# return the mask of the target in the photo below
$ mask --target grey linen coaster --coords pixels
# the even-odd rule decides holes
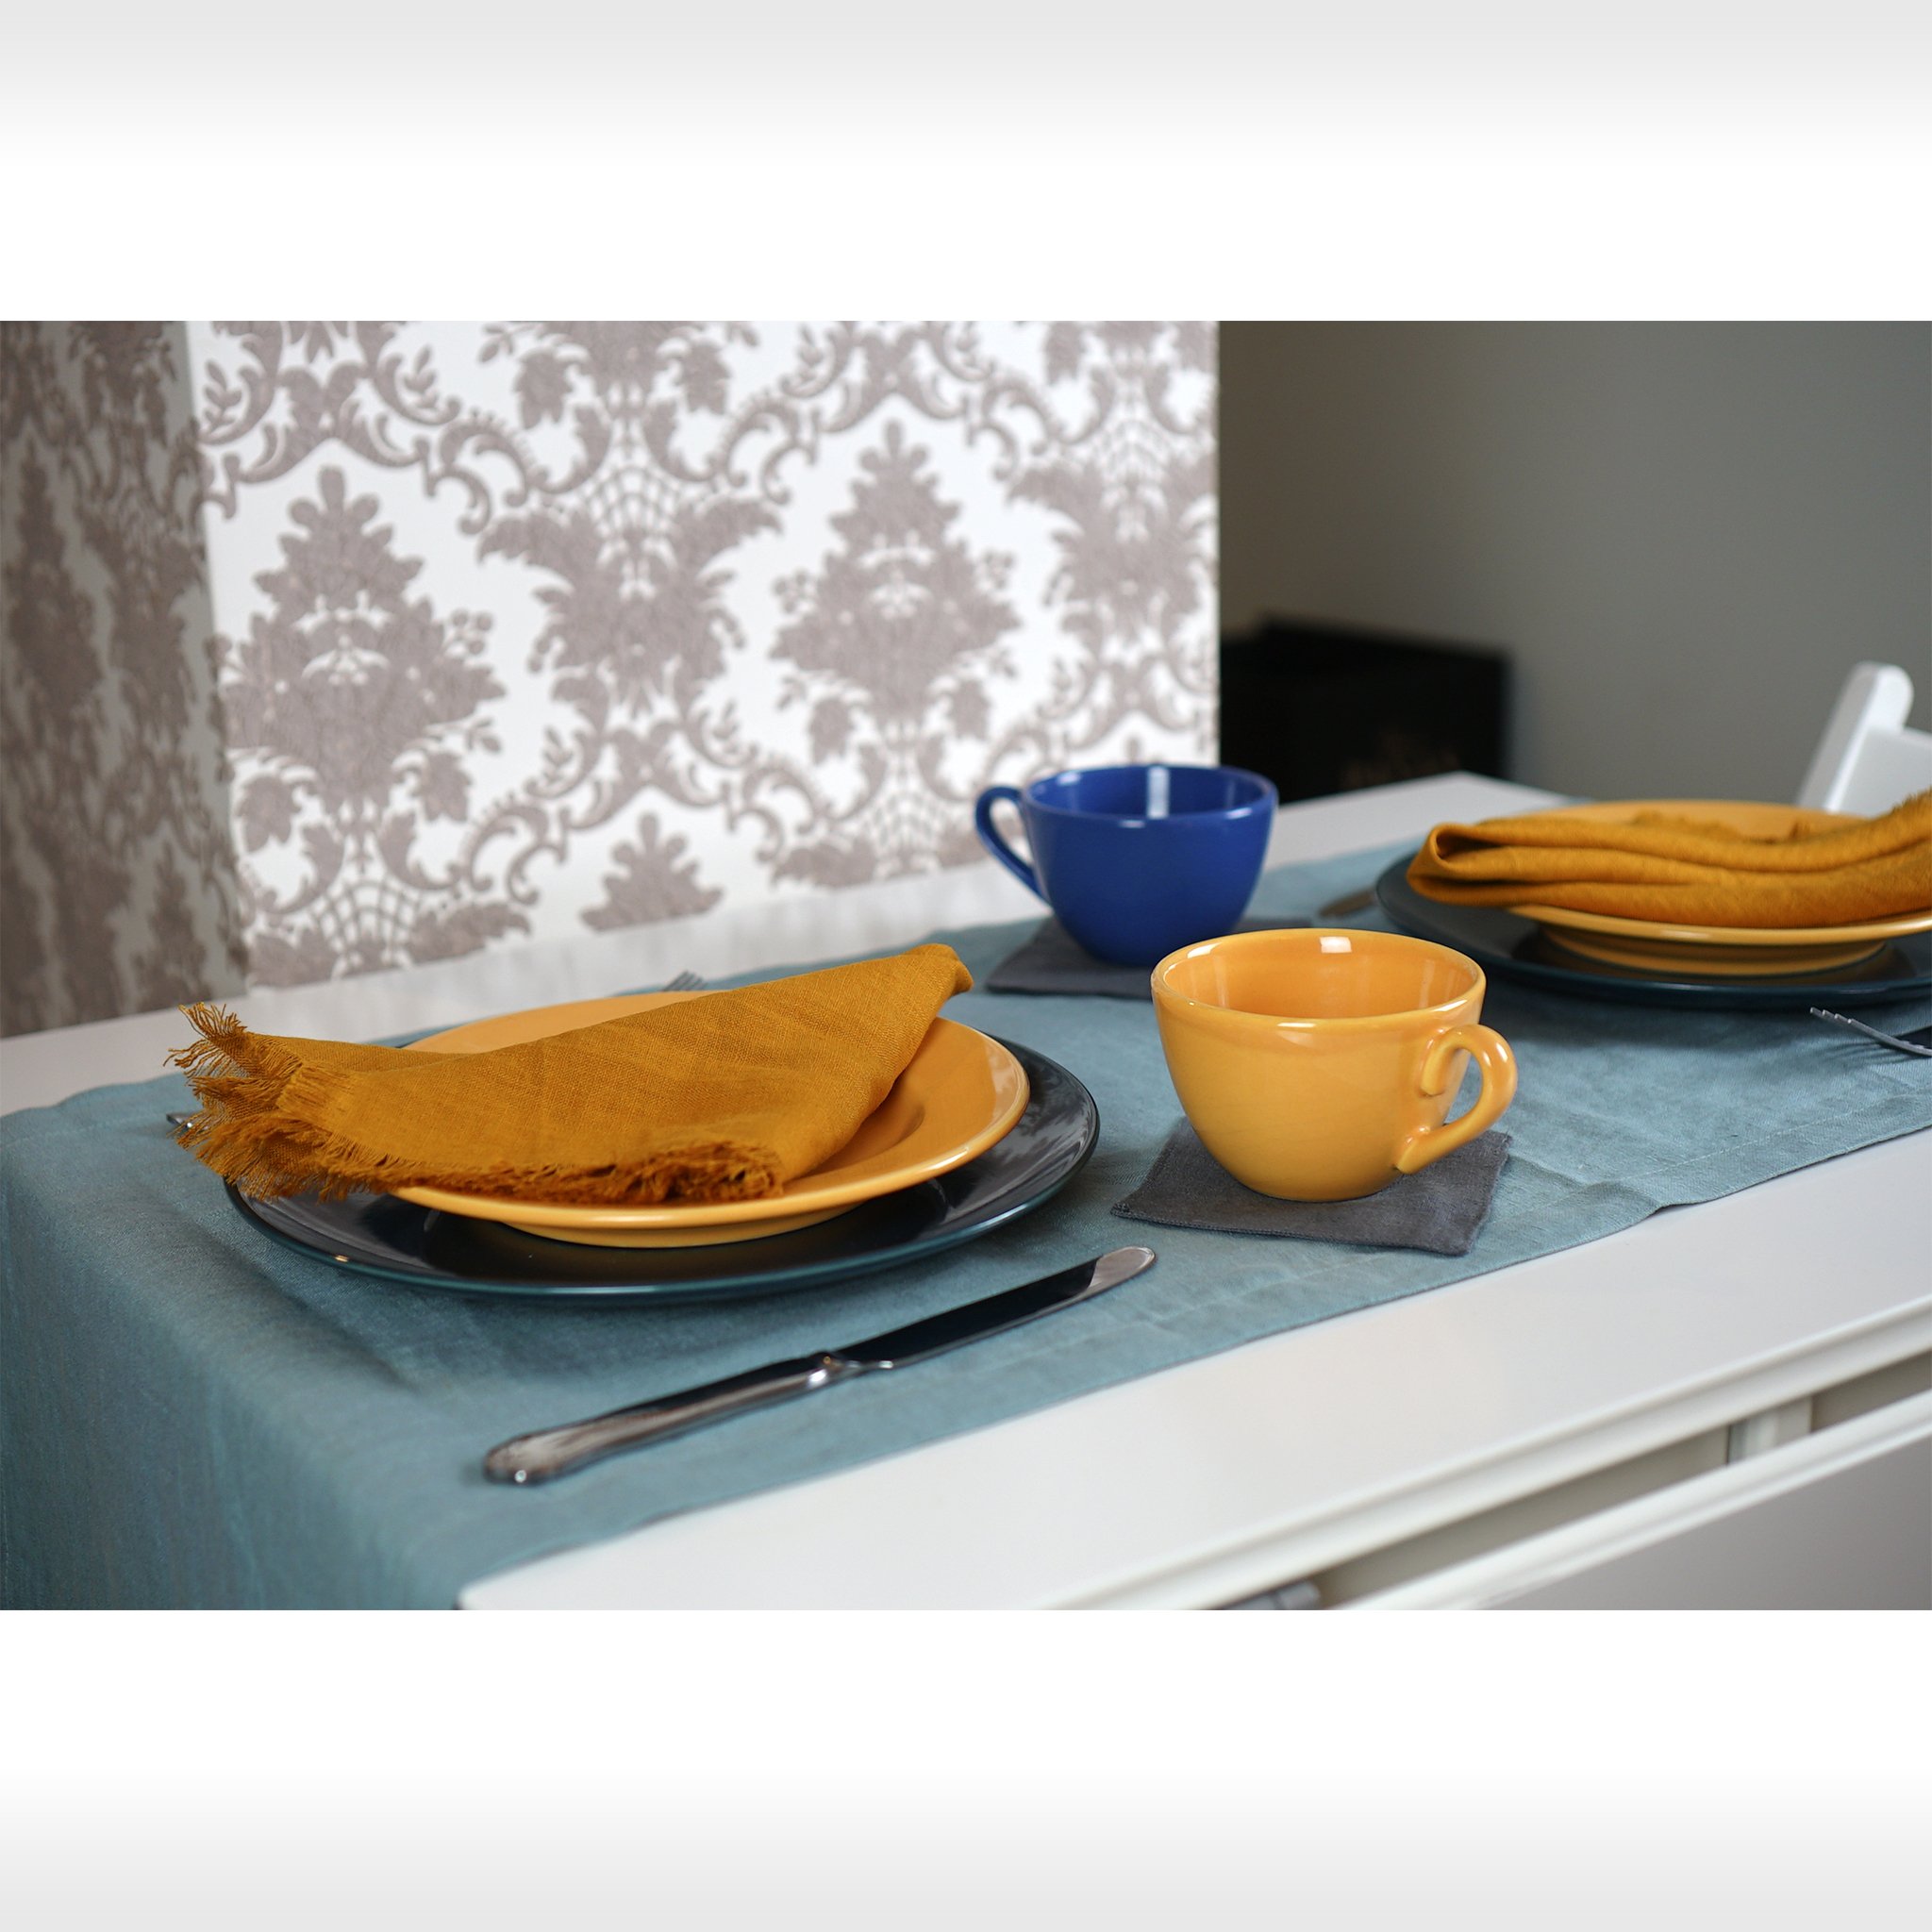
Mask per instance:
[[[1491,1130],[1412,1175],[1403,1176],[1376,1194],[1357,1200],[1313,1203],[1278,1200],[1245,1188],[1213,1159],[1184,1117],[1170,1134],[1144,1182],[1111,1208],[1114,1215],[1174,1227],[1412,1249],[1452,1257],[1468,1253],[1489,1211],[1511,1137]]]
[[[1151,1001],[1150,968],[1119,965],[1094,958],[1078,944],[1056,918],[1048,917],[1025,941],[992,970],[980,986],[988,991],[1109,996]],[[1310,923],[1303,917],[1244,918],[1235,929],[1242,931],[1270,930],[1306,926]]]

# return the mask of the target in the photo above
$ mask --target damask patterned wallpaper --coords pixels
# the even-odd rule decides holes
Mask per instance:
[[[172,507],[202,486],[201,623],[183,591],[181,632],[144,631],[158,656],[200,665],[212,637],[234,869],[180,874],[205,943],[200,970],[279,984],[450,956],[524,937],[655,921],[735,898],[823,890],[977,858],[969,806],[984,783],[1121,757],[1212,758],[1216,732],[1214,333],[1208,324],[189,324],[148,350],[164,398],[192,372],[192,429],[146,412],[190,452]],[[74,582],[69,566],[8,490],[13,546],[51,586]],[[79,1016],[57,967],[8,1005],[9,1026]],[[8,616],[9,639],[35,663],[68,662],[40,619]],[[130,935],[144,924],[119,885],[98,895]],[[153,979],[96,992],[142,1005]],[[150,469],[161,463],[162,428],[141,429]]]
[[[14,1032],[148,1009],[241,986],[245,963],[210,641],[213,625],[198,528],[199,471],[181,325],[0,323],[0,1031]]]

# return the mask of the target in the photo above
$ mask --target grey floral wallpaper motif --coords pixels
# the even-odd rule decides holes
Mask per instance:
[[[277,981],[441,957],[511,937],[649,921],[746,895],[837,887],[976,858],[969,804],[984,783],[1117,755],[1211,756],[1215,731],[1213,332],[1207,325],[668,324],[222,324],[192,329],[252,972]]]
[[[177,857],[206,973],[280,984],[452,956],[498,942],[649,922],[735,899],[830,889],[977,858],[969,807],[984,784],[1118,757],[1212,758],[1216,733],[1214,334],[1208,324],[722,323],[188,324],[147,350],[168,414],[192,391],[192,424],[117,401],[104,410],[166,490],[177,545],[178,634],[157,653],[215,739],[194,755],[227,794],[206,841]],[[86,586],[61,564],[22,497],[20,553],[51,589],[23,591],[42,627]],[[134,884],[96,869],[89,886],[108,916]],[[69,940],[47,928],[46,958],[69,958]],[[65,661],[28,639],[37,664]],[[44,850],[37,820],[20,849]]]
[[[197,520],[200,477],[179,324],[43,324],[0,323],[0,1031],[16,1032],[154,1008],[240,987],[245,965],[209,641],[212,625]]]
[[[349,498],[342,470],[329,465],[316,475],[316,493],[291,506],[281,565],[255,577],[269,606],[253,613],[246,637],[223,640],[223,694],[229,748],[246,774],[234,798],[243,852],[296,844],[306,874],[298,893],[281,898],[252,876],[251,978],[291,983],[462,953],[528,922],[499,898],[462,892],[415,861],[418,824],[466,823],[471,789],[464,756],[498,748],[481,708],[506,691],[486,662],[490,620],[457,611],[444,618],[411,588],[423,565],[395,556],[373,493]]]

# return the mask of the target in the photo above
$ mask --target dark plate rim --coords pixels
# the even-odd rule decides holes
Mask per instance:
[[[792,1269],[673,1282],[609,1282],[541,1284],[449,1277],[431,1271],[411,1273],[354,1259],[341,1259],[270,1221],[230,1183],[223,1183],[232,1204],[244,1220],[282,1246],[335,1271],[408,1286],[426,1292],[543,1304],[698,1302],[789,1293],[849,1279],[943,1253],[992,1232],[1050,1201],[1083,1170],[1099,1142],[1099,1108],[1087,1084],[1061,1063],[1032,1047],[999,1039],[1025,1065],[1029,1059],[1059,1075],[1072,1088],[1080,1117],[1077,1142],[1071,1160],[1044,1185],[1003,1208],[991,1208],[983,1215],[872,1253],[799,1264]],[[954,1172],[968,1174],[976,1160]]]
[[[1456,929],[1457,914],[1471,911],[1510,923],[1526,939],[1538,933],[1537,924],[1501,908],[1466,908],[1438,906],[1416,893],[1406,878],[1414,851],[1392,861],[1375,879],[1374,897],[1383,913],[1400,929],[1457,948],[1494,974],[1569,994],[1635,1004],[1769,1010],[1800,1008],[1822,999],[1837,1005],[1881,1004],[1932,990],[1932,971],[1907,978],[1845,982],[1826,973],[1812,980],[1793,975],[1777,981],[1620,976],[1538,960],[1523,960]],[[1932,942],[1926,934],[1913,934],[1885,942],[1895,949]],[[1410,908],[1411,901],[1429,908],[1419,916]],[[1407,895],[1399,904],[1394,900],[1397,888]]]

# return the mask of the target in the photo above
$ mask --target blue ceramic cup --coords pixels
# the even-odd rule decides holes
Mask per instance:
[[[1009,786],[991,786],[975,801],[975,827],[990,852],[1046,904],[1083,948],[1102,960],[1150,967],[1179,947],[1235,930],[1259,876],[1277,800],[1269,779],[1237,768],[1150,764],[1068,771],[1038,779],[1021,791]],[[993,824],[992,807],[1003,799],[1017,807],[1034,859],[1030,865],[1009,847]]]

